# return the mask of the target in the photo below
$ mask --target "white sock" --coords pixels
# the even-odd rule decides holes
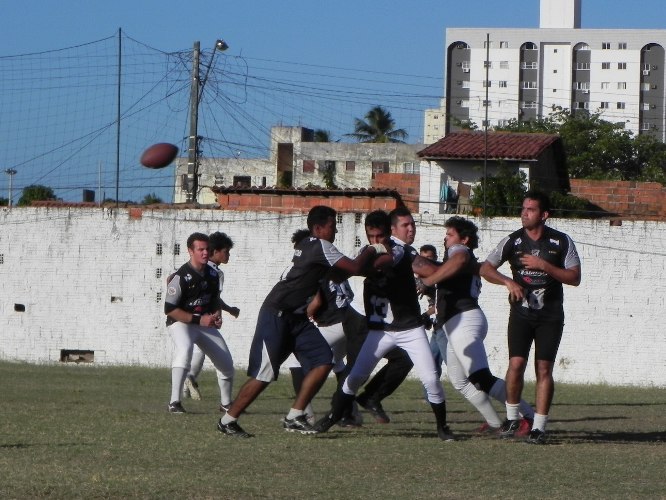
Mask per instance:
[[[291,408],[286,418],[290,420],[292,420],[297,417],[303,415],[304,415],[304,410],[300,410],[293,408]]]
[[[507,402],[505,405],[506,405],[506,416],[508,420],[518,420],[520,419],[520,415],[519,410],[520,404],[511,404]]]
[[[491,427],[498,428],[502,425],[502,421],[493,406],[487,394],[481,391],[477,391],[476,393],[472,394],[468,397],[466,396],[469,402],[479,411],[486,421]]]
[[[222,405],[227,406],[231,404],[232,400],[232,392],[233,378],[229,379],[223,379],[218,376],[218,384],[220,391],[220,401]]]
[[[544,415],[536,413],[534,415],[534,422],[532,427],[533,431],[535,429],[542,430],[540,431],[545,432],[546,425],[548,420],[548,415]]]
[[[311,403],[308,403],[308,404],[304,410],[304,414],[308,416],[309,417],[314,417],[314,411]]]
[[[171,391],[170,402],[180,401],[183,390],[184,382],[188,371],[184,368],[178,367],[172,367],[172,384]]]
[[[220,420],[223,425],[226,425],[232,422],[238,421],[237,420],[237,418],[231,416],[227,413],[225,413],[223,417]]]

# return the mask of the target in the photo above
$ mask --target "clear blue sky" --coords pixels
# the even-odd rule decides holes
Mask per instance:
[[[224,38],[230,46],[229,54],[258,58],[415,75],[442,76],[444,30],[448,27],[539,27],[539,0],[416,0],[411,2],[387,0],[338,0],[331,2],[288,0],[187,0],[24,0],[2,2],[0,55],[12,55],[80,44],[112,35],[120,28],[130,36],[166,52],[189,48],[195,40],[201,41],[202,47],[212,47],[217,38]],[[582,24],[584,28],[665,28],[664,0],[582,0]],[[521,8],[525,10],[525,15],[517,15]]]
[[[107,196],[115,188],[115,137],[111,130],[94,145],[107,148],[107,154],[86,146],[89,134],[96,133],[90,117],[103,117],[104,123],[113,123],[114,90],[110,88],[105,102],[97,94],[85,101],[89,88],[72,68],[63,85],[80,94],[76,110],[69,104],[55,104],[59,73],[52,66],[68,65],[67,57],[83,53],[88,59],[105,58],[107,71],[114,64],[113,39],[103,45],[112,50],[99,57],[85,50],[54,51],[114,37],[121,27],[125,36],[166,53],[190,51],[195,40],[209,53],[219,37],[229,44],[225,66],[215,68],[229,76],[234,69],[238,77],[235,87],[216,77],[208,83],[207,115],[199,120],[208,128],[198,134],[211,139],[204,144],[203,156],[267,157],[268,133],[272,125],[298,125],[329,130],[333,140],[345,140],[345,134],[353,130],[353,118],[360,117],[373,105],[388,105],[399,127],[408,130],[409,142],[418,143],[422,136],[423,109],[436,106],[443,92],[444,29],[451,27],[539,27],[539,0],[417,0],[412,2],[385,0],[339,0],[332,2],[285,0],[186,0],[25,0],[21,2],[4,0],[0,22],[0,57],[47,52],[36,56],[4,59],[4,101],[0,95],[0,111],[7,129],[0,128],[6,147],[0,153],[0,166],[16,168],[15,189],[39,182],[56,188],[56,195],[65,199],[79,200],[81,190],[103,185]],[[121,199],[139,200],[152,191],[169,201],[174,181],[171,168],[152,173],[138,166],[140,151],[153,142],[172,142],[185,149],[188,93],[187,89],[165,101],[163,112],[150,108],[133,123],[129,117],[122,141]],[[663,0],[583,0],[582,28],[666,28]],[[128,68],[159,79],[173,66]],[[136,108],[139,102],[125,97],[124,111]],[[257,79],[244,88],[244,70]],[[268,82],[253,95],[253,82]],[[46,119],[54,117],[72,119],[51,124]],[[6,182],[0,182],[0,196],[7,196]],[[73,143],[71,154],[60,146]],[[187,87],[189,74],[179,76]],[[16,60],[25,66],[9,66]]]

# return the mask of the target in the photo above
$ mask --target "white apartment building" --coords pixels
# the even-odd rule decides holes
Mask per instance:
[[[460,122],[473,121],[479,128],[505,125],[511,118],[526,121],[547,116],[555,106],[573,110],[586,110],[600,113],[603,119],[621,124],[635,134],[651,134],[666,142],[665,60],[666,30],[612,29],[582,29],[580,24],[581,0],[540,0],[540,25],[539,29],[453,28],[446,30],[445,101],[441,111],[446,113],[445,133],[459,129]],[[429,123],[435,112],[428,110],[425,116],[425,130],[441,129],[441,124]]]

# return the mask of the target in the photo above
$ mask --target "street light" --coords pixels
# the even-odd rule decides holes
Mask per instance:
[[[188,183],[186,198],[187,202],[197,202],[199,183],[199,142],[200,138],[198,135],[198,109],[214,58],[216,51],[226,51],[229,47],[227,43],[222,39],[218,39],[215,44],[215,48],[208,63],[203,79],[200,80],[199,68],[200,64],[200,41],[194,43],[193,53],[192,82],[190,102],[190,129],[188,149],[188,176],[192,175],[191,183]]]
[[[13,184],[13,176],[18,172],[14,169],[10,168],[4,171],[9,177],[8,199],[8,206],[12,208],[13,200],[12,192]]]

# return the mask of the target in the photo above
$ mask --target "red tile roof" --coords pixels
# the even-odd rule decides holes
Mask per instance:
[[[498,132],[488,132],[488,158],[495,160],[536,160],[541,153],[559,139],[559,135],[549,134],[537,134]],[[425,159],[483,159],[485,155],[485,133],[477,131],[452,132],[435,143],[418,152],[419,156]]]

